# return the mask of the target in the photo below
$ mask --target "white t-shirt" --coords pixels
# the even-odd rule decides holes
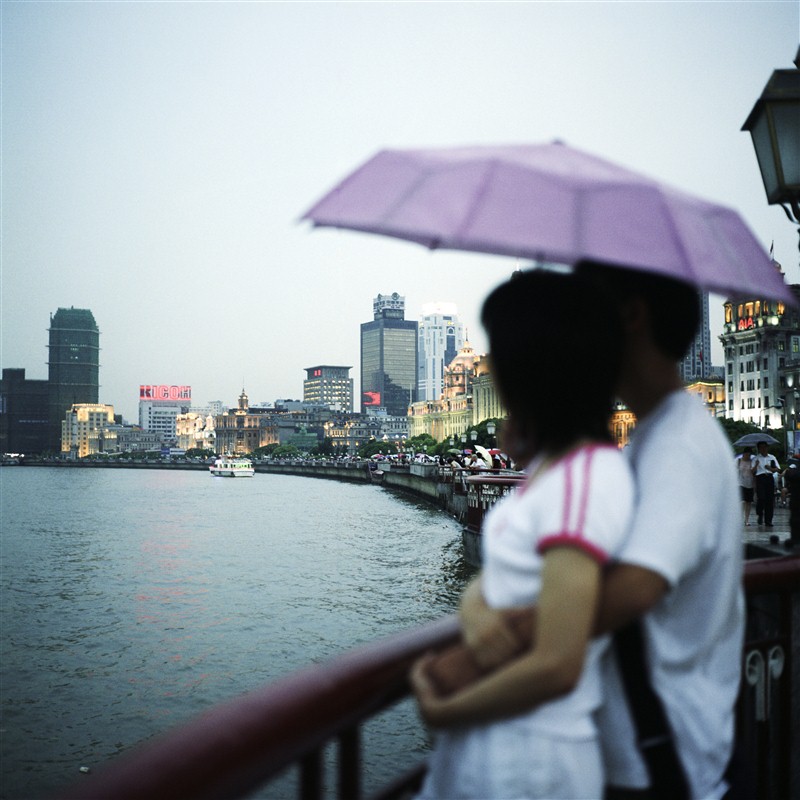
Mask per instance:
[[[776,468],[779,466],[777,461],[773,455],[769,454],[757,454],[752,457],[756,468],[755,475],[757,476],[765,474],[773,474],[773,470],[767,469],[768,465]]]
[[[489,606],[499,608],[523,606],[535,603],[540,592],[543,555],[549,548],[566,545],[579,547],[603,565],[616,558],[628,533],[634,498],[633,478],[626,460],[616,447],[595,445],[574,451],[532,482],[519,490],[510,501],[497,504],[487,516],[483,540],[484,549],[481,582],[484,598]],[[569,695],[541,706],[530,714],[531,726],[567,737],[594,734],[594,726],[588,715],[601,701],[599,658],[609,642],[605,637],[591,642],[579,685]]]
[[[722,776],[731,752],[735,704],[739,686],[744,617],[738,483],[731,448],[721,428],[687,392],[675,391],[638,425],[628,451],[638,490],[632,529],[618,560],[650,569],[665,577],[670,587],[664,598],[644,618],[646,648],[654,687],[663,701],[694,798],[721,798],[726,788]],[[606,700],[598,717],[609,784],[639,789],[648,785],[645,767],[636,749],[634,732],[613,657],[606,659]]]
[[[572,693],[518,716],[485,724],[439,731],[420,798],[447,798],[572,797],[602,794],[599,747],[593,713],[602,702],[601,655],[608,641],[599,639],[590,643],[582,676]],[[484,557],[481,581],[485,599],[491,607],[525,606],[535,602],[540,592],[544,553],[553,546],[576,546],[604,564],[622,548],[633,511],[634,489],[632,473],[625,457],[613,446],[590,446],[573,452],[493,507],[485,519],[483,530]],[[581,751],[587,760],[593,751],[598,785],[591,788],[572,789],[565,783],[576,770],[575,746],[591,748]]]

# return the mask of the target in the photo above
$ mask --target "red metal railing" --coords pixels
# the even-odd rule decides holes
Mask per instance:
[[[212,709],[209,713],[123,757],[60,796],[65,800],[204,800],[243,797],[277,777],[293,764],[299,768],[299,797],[310,800],[332,795],[326,786],[323,753],[328,744],[338,743],[336,795],[343,800],[357,800],[362,797],[360,729],[366,720],[408,695],[407,674],[409,666],[422,653],[448,645],[458,637],[457,617],[452,616],[345,654],[326,663],[296,672],[259,690]],[[800,557],[788,557],[747,562],[744,581],[748,602],[748,634],[744,652],[746,664],[759,661],[751,653],[762,653],[769,673],[769,661],[779,647],[783,650],[783,672],[771,682],[756,670],[752,670],[757,681],[745,683],[740,700],[739,719],[746,752],[753,755],[759,784],[759,798],[787,798],[798,790],[791,763],[792,746],[797,744],[798,733],[789,716],[798,704],[797,668],[792,662],[792,652],[800,646],[798,599],[800,592]],[[383,800],[402,797],[418,786],[425,769],[422,764],[373,797]]]

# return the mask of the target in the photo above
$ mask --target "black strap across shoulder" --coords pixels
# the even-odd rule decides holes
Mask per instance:
[[[613,634],[613,645],[632,718],[636,729],[638,747],[645,763],[650,779],[652,797],[665,800],[688,800],[690,796],[688,783],[683,766],[676,751],[673,735],[661,700],[652,687],[646,662],[641,622],[636,620]]]

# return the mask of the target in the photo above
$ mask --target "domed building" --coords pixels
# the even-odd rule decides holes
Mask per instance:
[[[476,414],[476,407],[473,402],[473,390],[480,385],[484,401],[480,406],[484,411],[492,408],[495,412],[491,417],[505,417],[505,411],[501,408],[492,384],[486,357],[476,354],[469,341],[466,341],[455,357],[445,368],[443,376],[443,391],[439,400],[413,403],[408,412],[410,437],[427,433],[439,442],[451,437],[459,438],[473,426],[490,417],[485,413]]]

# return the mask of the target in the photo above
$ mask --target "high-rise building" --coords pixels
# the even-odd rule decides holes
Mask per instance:
[[[384,409],[389,416],[406,416],[411,403],[415,401],[418,375],[417,360],[418,322],[404,319],[405,298],[395,293],[389,295],[378,295],[373,302],[374,320],[361,324],[361,413]]]
[[[303,402],[326,407],[338,412],[353,413],[353,379],[349,376],[350,366],[336,366],[320,365],[306,368],[307,376],[303,384]]]
[[[61,449],[61,425],[67,412],[75,404],[87,403],[96,404],[99,398],[99,330],[90,309],[58,308],[56,314],[51,316],[49,334],[48,378],[49,382],[49,447],[56,452]]]
[[[701,306],[700,322],[696,335],[683,359],[679,364],[682,380],[687,384],[710,377],[712,373],[712,366],[710,358],[711,338],[710,330],[709,297],[708,292],[702,292],[701,297]]]
[[[439,400],[444,387],[443,378],[445,369],[456,356],[465,341],[464,326],[458,320],[456,304],[438,302],[424,305],[418,331],[418,402]]]

